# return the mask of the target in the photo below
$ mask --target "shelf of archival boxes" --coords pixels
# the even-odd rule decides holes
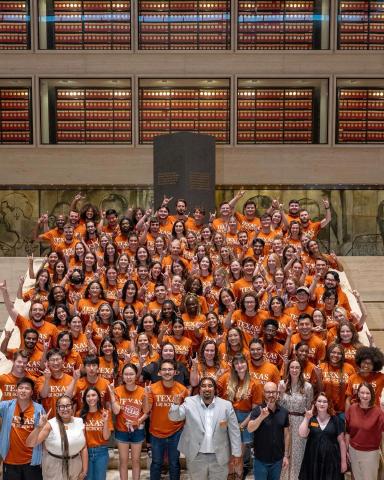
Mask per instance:
[[[340,273],[341,286],[347,295],[351,306],[351,310],[358,315],[361,315],[361,311],[353,294],[351,285],[344,271]],[[20,332],[18,328],[14,326],[14,323],[9,316],[5,322],[4,330],[10,330],[14,329],[12,336],[9,343],[9,348],[17,348],[20,344]],[[28,316],[30,302],[25,302],[21,299],[16,299],[15,304],[15,308],[23,315]],[[12,362],[6,359],[4,355],[0,352],[0,374],[9,372],[12,366]],[[12,267],[15,262],[24,262],[21,264],[25,265],[26,258],[16,258],[4,257],[0,259],[0,266],[12,264]],[[369,329],[365,323],[363,330],[359,334],[359,338],[362,344],[368,345],[368,341],[366,333]],[[23,288],[23,291],[33,287],[35,281],[31,279],[27,273]],[[34,270],[35,272],[41,267],[43,260],[42,258],[34,258]],[[12,271],[10,268],[1,268],[1,271],[6,272]],[[17,278],[12,278],[14,285],[17,285]],[[0,338],[0,344],[4,336],[4,332],[2,332]],[[10,291],[16,291],[16,287]]]

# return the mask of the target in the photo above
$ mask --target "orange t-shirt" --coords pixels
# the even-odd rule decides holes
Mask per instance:
[[[300,310],[297,305],[296,303],[294,306],[285,309],[285,314],[289,316],[291,320],[291,326],[295,328],[297,327],[297,322],[300,315],[305,313],[311,316],[314,310],[314,308],[308,305],[307,306],[304,310]]]
[[[80,354],[80,355],[83,361],[84,360],[87,354],[89,349],[88,342],[86,335],[84,333],[80,333],[78,337],[76,339],[73,335],[73,351],[74,351]]]
[[[20,330],[20,334],[22,341],[21,348],[24,348],[23,335],[24,331],[30,328],[37,330],[39,334],[38,342],[37,342],[36,346],[40,351],[44,351],[44,341],[50,341],[50,346],[52,347],[56,345],[56,341],[58,333],[56,326],[48,322],[44,321],[42,325],[38,327],[30,320],[22,315],[18,315],[16,319],[15,324]]]
[[[203,365],[203,364],[199,362],[198,364],[198,368],[199,378],[206,377],[210,377],[214,378],[216,382],[217,382],[228,369],[228,365],[224,362],[219,362],[219,367],[213,366]]]
[[[200,344],[200,338],[196,337],[195,332],[195,326],[201,327],[206,323],[206,318],[204,314],[197,315],[193,318],[187,313],[182,314],[182,319],[184,323],[184,336],[188,338],[192,341],[192,347],[194,351],[198,351],[197,350]]]
[[[12,400],[16,398],[16,385],[20,378],[15,376],[11,373],[7,373],[9,374],[4,374],[0,375],[0,391],[2,392],[2,396],[1,400],[3,401],[8,400]]]
[[[184,422],[174,422],[168,419],[169,408],[173,402],[175,395],[180,395],[185,399],[188,395],[188,391],[186,387],[177,382],[173,383],[172,387],[166,387],[161,380],[152,385],[152,391],[148,398],[151,407],[150,418],[150,433],[156,437],[161,438],[166,438],[174,434],[182,428],[183,428]]]
[[[79,315],[82,321],[83,329],[88,322],[89,322],[91,314],[92,316],[96,315],[97,311],[101,304],[106,303],[106,300],[101,299],[94,303],[89,299],[85,298],[81,298],[78,304],[78,309]]]
[[[263,385],[268,382],[272,382],[278,384],[280,380],[280,375],[279,371],[276,366],[271,363],[265,360],[261,366],[255,366],[252,361],[249,361],[249,371],[252,378],[258,381]]]
[[[114,379],[120,376],[121,370],[122,372],[123,362],[119,360],[118,365],[118,371],[116,375],[114,372],[115,366],[112,360],[111,361],[107,361],[104,356],[99,356],[99,375],[108,381],[108,383],[113,383]]]
[[[278,342],[277,341],[269,342],[264,341],[264,345],[265,355],[266,360],[275,365],[280,370],[283,364],[282,353],[284,349],[284,346]]]
[[[70,242],[66,242],[64,238],[63,243],[57,246],[55,249],[57,252],[61,252],[64,256],[73,257],[75,253],[75,247],[78,242],[78,239],[74,239]]]
[[[251,317],[248,316],[240,310],[235,310],[232,316],[232,324],[242,330],[247,346],[251,340],[260,336],[262,325],[262,320],[259,313]]]
[[[358,348],[350,343],[341,343],[344,349],[345,355],[345,362],[350,364],[351,365],[352,365],[356,372],[358,370],[355,359]]]
[[[320,230],[321,230],[321,222],[315,222],[309,221],[307,226],[305,226],[301,225],[302,231],[302,233],[304,233],[312,239],[316,239]]]
[[[100,410],[95,412],[88,412],[85,418],[84,423],[84,427],[87,446],[88,448],[92,448],[107,445],[108,441],[103,438],[104,421]],[[111,411],[108,418],[108,427],[110,431],[114,430]]]
[[[244,215],[236,211],[236,215],[240,221],[240,230],[244,230],[248,232],[248,233],[253,232],[259,228],[260,226],[260,219],[256,217],[250,220]]]
[[[261,319],[261,324],[262,322],[263,324],[266,319],[275,319],[278,323],[278,329],[277,334],[275,338],[277,340],[281,340],[285,341],[287,336],[286,329],[288,327],[291,325],[291,317],[288,315],[284,313],[278,317],[274,316],[273,314],[266,310],[262,310],[259,314]]]
[[[31,288],[22,294],[22,298],[24,302],[28,302],[30,300],[38,298],[40,302],[47,302],[48,300],[48,296],[49,292],[44,290],[38,290],[35,288]]]
[[[242,350],[236,352],[231,350],[227,351],[227,347],[225,343],[221,343],[218,348],[218,351],[220,360],[230,365],[232,364],[232,360],[235,354],[241,353],[246,359],[248,361],[250,360],[250,356],[248,348],[245,345]]]
[[[325,358],[326,350],[324,342],[314,335],[312,334],[309,340],[302,339],[300,334],[298,332],[292,336],[291,342],[291,346],[293,349],[295,345],[300,342],[303,341],[308,345],[309,349],[308,359],[314,363],[318,364]]]
[[[337,413],[343,412],[345,409],[346,392],[349,379],[355,372],[354,368],[346,362],[341,371],[339,367],[334,367],[328,362],[320,363],[320,367],[322,371],[322,380],[324,392],[332,399],[334,408]]]
[[[47,413],[51,408],[51,412],[49,418],[54,418],[56,411],[56,403],[58,398],[65,394],[65,392],[72,380],[72,377],[64,372],[61,378],[57,379],[51,376],[49,380],[49,390],[47,398],[41,398],[41,402],[44,408]],[[44,385],[45,381],[45,377],[41,375],[36,381],[36,391],[40,394]]]
[[[29,376],[35,380],[36,378],[33,377],[39,377],[42,373],[40,362],[43,352],[35,348],[31,353],[28,359],[28,362],[25,368],[25,370],[28,375]]]
[[[367,382],[371,384],[375,392],[375,403],[378,407],[380,404],[381,395],[384,387],[384,374],[380,372],[373,372],[363,377],[360,373],[356,373],[350,376],[349,379],[346,394],[347,396],[352,398],[352,402],[356,401],[357,397],[357,390],[359,386],[362,382]]]
[[[52,250],[57,251],[64,243],[64,232],[60,233],[57,228],[55,228],[43,233],[39,235],[39,239],[44,241],[49,242],[50,246]]]
[[[243,385],[243,382],[241,381],[236,391],[235,399],[232,402],[234,409],[244,412],[250,412],[254,406],[261,403],[263,399],[263,389],[262,385],[259,381],[255,380],[251,377],[250,383],[247,392],[240,397],[239,392]],[[221,397],[227,400],[229,400],[227,391],[231,373],[227,371],[218,381],[218,389]]]
[[[174,346],[176,354],[176,360],[183,363],[184,365],[188,366],[190,359],[192,356],[192,340],[184,336],[181,337],[181,339],[177,339],[173,336],[165,336],[162,343],[169,342]]]
[[[100,345],[104,337],[108,336],[110,333],[110,324],[98,323],[94,320],[91,325],[92,331],[92,340],[98,351],[100,346]]]
[[[63,370],[66,374],[72,375],[74,370],[78,370],[82,365],[82,359],[80,355],[76,350],[72,350],[64,357],[63,362]]]
[[[123,253],[128,253],[129,251],[129,241],[127,236],[121,233],[120,233],[115,237],[114,242],[118,249],[120,254]]]
[[[86,389],[91,386],[97,388],[100,394],[102,404],[105,409],[106,403],[110,401],[110,396],[108,388],[109,382],[104,378],[98,376],[96,383],[90,383],[87,379],[87,377],[83,377],[78,380],[76,387],[76,401],[78,406],[82,405],[83,394]]]
[[[235,283],[234,281],[233,287],[232,289],[236,299],[240,300],[242,296],[246,293],[255,291],[252,284],[252,280],[247,280],[243,278],[238,279]]]
[[[130,340],[126,340],[124,339],[118,343],[116,343],[116,349],[120,360],[124,360],[124,354],[129,353],[130,351]]]
[[[138,419],[143,416],[143,406],[144,388],[137,385],[134,391],[128,391],[123,384],[114,389],[117,402],[120,404],[120,411],[116,418],[116,430],[126,432],[128,431],[126,421],[129,420],[132,422],[133,426],[137,428]]]
[[[32,457],[32,448],[26,447],[26,440],[34,428],[34,408],[32,400],[23,413],[23,422],[21,422],[21,418],[20,416],[21,410],[18,403],[16,403],[14,414],[12,421],[9,440],[11,448],[10,447],[4,461],[4,463],[14,465],[21,465],[30,464]]]

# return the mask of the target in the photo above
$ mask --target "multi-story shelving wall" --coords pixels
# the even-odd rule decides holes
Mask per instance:
[[[381,41],[382,3],[377,1],[279,0],[142,0],[135,2],[127,0],[0,0],[0,70],[1,88],[28,91],[28,108],[15,112],[1,107],[1,159],[6,172],[2,184],[85,183],[124,183],[150,184],[152,180],[152,139],[155,134],[189,130],[214,134],[217,139],[217,180],[219,184],[376,183],[384,177],[384,163],[381,130],[381,108],[371,106],[379,102],[384,83],[382,63],[384,45]],[[366,108],[357,117],[356,110],[347,105],[353,100],[353,90],[366,92]],[[5,143],[6,127],[24,134]],[[124,108],[116,108],[117,93],[123,94]],[[89,102],[105,101],[108,106],[91,108]],[[78,103],[79,108],[64,107],[68,98]],[[220,107],[211,104],[216,94]],[[102,96],[90,100],[87,95]]]

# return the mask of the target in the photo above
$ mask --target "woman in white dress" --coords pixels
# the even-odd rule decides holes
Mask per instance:
[[[50,410],[47,415],[42,415],[38,425],[31,433],[27,439],[26,445],[32,447],[44,442],[44,447],[42,465],[42,472],[44,480],[82,480],[86,477],[88,468],[88,455],[84,431],[84,424],[82,419],[77,417],[73,417],[73,406],[72,399],[68,396],[64,395],[57,400],[56,407],[56,416],[48,420]]]

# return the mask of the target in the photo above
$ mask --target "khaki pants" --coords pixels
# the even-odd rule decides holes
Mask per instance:
[[[352,472],[355,480],[377,480],[379,467],[380,454],[380,450],[370,451],[361,451],[354,449],[350,444],[349,448],[349,452],[351,463]]]
[[[82,463],[81,456],[79,455],[72,459],[68,459],[68,468],[69,476],[67,479],[66,476],[65,471],[62,467],[63,461],[50,455],[47,451],[43,451],[42,468],[43,480],[77,480],[78,477],[82,470]]]
[[[228,464],[222,465],[217,464],[216,454],[209,454],[199,453],[192,462],[187,460],[187,469],[189,473],[192,480],[226,480],[228,473]]]

